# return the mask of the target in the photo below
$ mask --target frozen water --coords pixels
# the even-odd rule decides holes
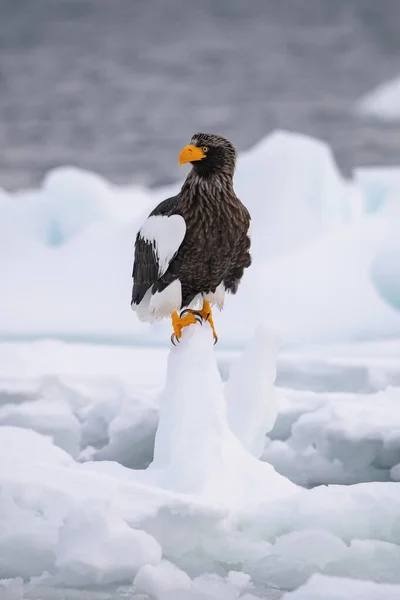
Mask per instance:
[[[398,233],[398,224],[395,222],[388,232],[386,242],[382,246],[376,255],[371,265],[371,278],[377,290],[387,303],[395,309],[400,310],[400,268],[399,264],[400,250],[400,245]]]
[[[274,384],[276,375],[277,341],[272,333],[260,328],[253,340],[247,347],[240,358],[232,366],[225,391],[228,413],[228,419],[230,427],[247,450],[256,458],[260,458],[265,445],[265,436],[274,426],[277,414],[277,409],[274,391]],[[255,365],[260,364],[260,357],[263,357],[264,363],[261,368],[255,369]],[[244,402],[246,403],[246,410],[243,410]]]
[[[370,581],[358,581],[342,578],[314,575],[310,579],[306,584],[299,589],[293,592],[284,595],[282,600],[359,600],[397,600],[400,596],[400,585],[378,585]]]
[[[400,276],[399,267],[400,247],[398,239],[398,224],[400,217],[400,168],[376,168],[374,169],[357,169],[355,174],[356,180],[363,189],[365,205],[365,209],[372,214],[378,212],[391,220],[391,224],[388,228],[385,240],[376,254],[371,264],[370,270],[371,278],[376,289],[388,304],[399,311],[400,307]]]
[[[354,178],[357,185],[361,190],[363,201],[363,212],[370,214],[382,214],[397,218],[399,217],[399,203],[398,201],[400,189],[400,169],[397,167],[358,167],[354,172]]]
[[[392,338],[400,333],[397,225],[400,176],[397,171],[359,170],[351,182],[341,178],[328,148],[320,142],[278,131],[240,158],[235,188],[253,215],[253,267],[246,275],[240,292],[216,318],[221,344],[214,353],[209,325],[186,329],[180,346],[171,350],[166,367],[167,349],[145,346],[169,340],[169,323],[148,327],[138,322],[129,308],[134,234],[153,206],[178,188],[151,191],[138,188],[116,188],[96,175],[68,167],[50,173],[40,190],[0,195],[2,236],[0,267],[6,294],[0,295],[1,335],[64,337],[69,340],[125,341],[140,340],[140,348],[105,347],[48,341],[0,344],[0,446],[7,450],[0,455],[0,577],[15,579],[1,583],[0,591],[17,597],[82,600],[89,586],[91,600],[130,597],[146,600],[248,600],[285,597],[327,600],[334,592],[338,597],[397,598],[399,585],[400,499],[399,342]],[[284,343],[375,338],[374,342],[286,350],[280,357],[276,390],[276,339],[262,322],[272,322]],[[232,345],[240,345],[251,339],[240,359]]]
[[[158,406],[149,398],[144,402],[144,396],[142,392],[142,400],[137,400],[131,396],[125,396],[122,401],[117,412],[108,421],[108,415],[102,411],[109,409],[115,410],[115,403],[106,403],[94,406],[85,419],[84,433],[90,425],[96,433],[98,419],[103,417],[107,430],[102,440],[90,440],[87,446],[98,446],[103,443],[98,449],[91,453],[91,458],[95,460],[116,460],[129,468],[140,468],[147,467],[153,459],[154,443],[155,432],[158,424]]]
[[[165,560],[156,566],[150,565],[146,565],[140,568],[134,580],[134,584],[137,590],[148,594],[158,600],[164,595],[170,591],[175,592],[182,589],[190,590],[191,586],[191,579],[187,574],[168,561]]]
[[[78,586],[131,584],[135,578],[133,597],[168,599],[279,598],[283,590],[292,590],[305,583],[313,572],[400,584],[398,569],[400,541],[398,483],[370,483],[346,487],[330,486],[301,491],[267,465],[258,461],[249,453],[262,428],[246,412],[258,413],[266,429],[273,423],[262,397],[268,406],[273,391],[279,413],[269,443],[288,443],[295,424],[321,412],[321,424],[305,426],[297,452],[301,453],[306,437],[320,436],[320,451],[332,447],[332,456],[344,446],[341,434],[351,442],[344,468],[358,467],[373,433],[381,443],[374,446],[386,476],[398,467],[396,423],[397,389],[379,395],[327,394],[272,389],[275,372],[275,339],[261,329],[232,371],[237,388],[228,381],[225,391],[217,369],[209,326],[187,329],[180,347],[172,349],[168,364],[166,388],[162,396],[154,465],[144,471],[133,471],[111,460],[80,463],[48,438],[27,428],[0,426],[0,445],[7,450],[7,460],[0,460],[2,534],[0,538],[1,577],[38,576],[37,590],[51,590],[56,585]],[[133,349],[118,353],[112,348],[93,352],[100,373],[108,355],[118,359],[118,375],[125,373],[126,381],[108,379],[104,386],[98,373],[85,380],[79,370],[92,364],[84,353],[86,364],[74,362],[68,345],[69,371],[63,382],[47,381],[45,395],[31,378],[46,361],[38,355],[28,371],[24,392],[28,399],[28,413],[37,393],[43,398],[53,391],[56,404],[64,402],[81,425],[81,434],[96,455],[102,447],[111,450],[123,430],[140,439],[150,413],[156,421],[159,401],[153,391],[132,389],[129,356],[135,356]],[[229,427],[230,401],[236,416],[236,438]],[[292,464],[293,478],[304,469],[299,457]],[[13,385],[6,406],[23,408],[26,403],[20,396],[15,405],[10,402]],[[336,407],[339,416],[336,425],[329,410],[324,423],[324,411]],[[253,379],[251,394],[242,394],[244,382]],[[126,453],[128,436],[114,454]],[[372,360],[371,350],[364,346],[365,360]],[[34,346],[51,352],[53,344]],[[141,443],[132,438],[132,445],[140,451]],[[47,591],[41,597],[58,598]],[[13,358],[24,356],[20,349]],[[338,438],[332,437],[329,423]]]
[[[303,135],[281,131],[277,131],[268,136],[240,158],[235,179],[235,188],[238,195],[248,207],[252,216],[252,244],[257,258],[288,252],[325,234],[329,231],[352,221],[359,215],[361,199],[356,188],[342,177],[334,161],[330,148],[323,142]]]
[[[396,121],[400,119],[400,77],[396,78],[381,84],[377,88],[370,92],[357,103],[356,108],[360,115],[369,116],[388,121]]]
[[[280,406],[279,414],[275,429],[270,433],[271,441],[267,442],[263,458],[275,466],[277,470],[299,484],[307,486],[325,483],[356,483],[362,481],[391,480],[390,469],[400,462],[400,420],[396,418],[398,404],[400,400],[400,388],[389,388],[376,394],[338,394],[286,391]]]
[[[70,512],[60,528],[58,540],[55,551],[57,557],[55,565],[57,571],[56,582],[72,586],[83,587],[87,585],[101,585],[123,581],[129,581],[143,565],[152,565],[157,564],[161,561],[162,549],[155,539],[143,531],[133,529],[118,515],[108,507],[98,506],[92,500],[85,503],[80,503],[78,507]]]
[[[46,571],[50,574],[47,582],[77,586],[129,581],[144,564],[158,564],[161,560],[161,549],[179,565],[181,560],[193,574],[206,564],[215,569],[215,563],[235,555],[235,562],[244,561],[240,533],[234,529],[222,546],[213,543],[231,510],[246,515],[267,496],[272,500],[297,493],[295,486],[274,471],[272,467],[253,458],[229,429],[222,383],[215,361],[211,328],[205,325],[192,328],[185,332],[180,346],[172,350],[169,360],[167,383],[163,396],[153,464],[145,471],[132,471],[114,462],[88,462],[80,465],[68,453],[54,445],[50,439],[29,429],[6,426],[0,427],[1,447],[7,447],[7,459],[0,460],[0,475],[3,498],[1,510],[7,524],[1,539],[3,558],[1,576],[34,576]],[[75,401],[75,411],[84,404]],[[256,379],[259,365],[253,364]],[[91,412],[82,411],[83,417]]]
[[[225,387],[228,424],[248,450],[255,455],[261,455],[281,473],[298,483],[309,486],[321,483],[353,483],[365,481],[398,479],[393,470],[400,461],[399,444],[400,422],[396,419],[400,385],[399,343],[394,342],[311,348],[301,354],[280,354],[278,370],[282,379],[305,390],[273,388],[275,369],[275,337],[261,328],[240,358],[231,353],[217,352],[227,378],[229,371],[225,365],[233,361],[230,377]],[[28,344],[0,344],[0,419],[7,417],[3,422],[28,427],[52,436],[54,441],[82,460],[115,460],[127,467],[138,469],[146,468],[152,460],[159,409],[159,392],[165,379],[166,350],[83,346],[56,342],[37,342]],[[362,388],[365,393],[311,391],[306,388],[326,389],[347,386],[351,389]],[[266,436],[276,416],[276,423]]]
[[[10,425],[32,429],[47,435],[51,435],[55,444],[69,452],[72,456],[77,457],[79,453],[80,441],[80,425],[78,420],[73,414],[69,405],[61,400],[50,400],[42,399],[31,402],[26,402],[20,405],[10,404],[6,404],[0,407],[0,425]]]
[[[236,179],[236,190],[253,215],[252,240],[254,264],[244,278],[240,295],[229,299],[222,314],[216,316],[221,344],[239,345],[251,337],[257,325],[265,319],[280,331],[284,343],[325,340],[351,340],[400,334],[398,303],[397,242],[391,231],[396,228],[393,214],[366,206],[373,186],[358,180],[347,181],[339,174],[328,147],[321,142],[293,133],[276,132],[239,158]],[[164,322],[152,327],[140,323],[130,311],[132,255],[135,234],[154,205],[178,189],[179,184],[154,191],[137,188],[116,188],[98,176],[72,168],[62,168],[50,173],[39,190],[2,195],[0,205],[3,230],[0,261],[2,282],[8,293],[0,298],[0,334],[9,336],[46,335],[77,339],[167,342],[171,325]],[[389,203],[389,191],[383,186],[380,199],[382,207]]]
[[[175,491],[199,494],[202,498],[248,510],[266,493],[275,498],[293,493],[294,487],[288,480],[276,474],[269,464],[258,461],[249,454],[229,427],[223,387],[214,354],[210,351],[212,342],[211,327],[207,323],[202,327],[192,327],[184,331],[185,343],[181,343],[169,356],[167,383],[161,402],[160,419],[155,439],[154,460],[147,472],[164,486]],[[251,373],[257,374],[265,354],[261,353],[253,364]],[[242,414],[246,409],[245,398],[242,397]],[[249,438],[249,446],[253,447],[253,440]],[[267,353],[266,360],[271,360]]]

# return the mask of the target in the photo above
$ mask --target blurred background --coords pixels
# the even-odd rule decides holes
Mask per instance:
[[[10,190],[38,185],[46,171],[60,165],[73,164],[102,174],[115,183],[138,182],[153,186],[175,181],[179,176],[176,153],[197,129],[224,133],[243,151],[274,129],[284,128],[312,135],[328,141],[343,172],[347,175],[354,165],[389,165],[398,163],[400,125],[358,117],[353,104],[374,86],[398,74],[400,45],[400,1],[391,0],[191,0],[0,0],[0,186]]]

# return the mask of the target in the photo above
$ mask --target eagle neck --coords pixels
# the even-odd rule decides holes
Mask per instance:
[[[233,180],[232,176],[224,173],[213,174],[207,177],[200,176],[193,169],[189,174],[181,190],[181,199],[187,205],[192,203],[213,204],[220,202],[232,203],[236,198],[233,187]]]

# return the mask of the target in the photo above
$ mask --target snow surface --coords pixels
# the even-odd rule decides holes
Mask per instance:
[[[400,596],[400,586],[387,584],[383,585],[378,585],[372,582],[366,581],[356,581],[348,579],[317,575],[313,575],[307,583],[299,589],[284,596],[284,600],[378,600],[397,600]]]
[[[275,472],[271,466],[252,457],[229,429],[222,384],[213,352],[212,328],[205,324],[185,331],[180,347],[172,350],[169,358],[167,384],[161,399],[161,411],[153,462],[146,471],[134,471],[112,462],[88,462],[81,464],[47,437],[30,429],[5,425],[0,428],[0,445],[8,451],[0,462],[3,526],[0,547],[1,577],[33,576],[48,572],[47,583],[81,586],[129,581],[143,565],[159,564],[163,554],[182,564],[193,574],[204,565],[200,555],[205,554],[205,564],[214,565],[216,559],[213,541],[230,513],[246,515],[266,497],[278,499],[298,493],[296,486]],[[227,553],[235,552],[235,545],[228,542]],[[253,364],[255,376],[263,364]],[[79,411],[83,403],[75,402],[75,410]]]
[[[266,598],[278,600],[286,589],[316,600],[357,597],[385,598],[398,591],[400,550],[400,508],[398,483],[377,481],[347,486],[330,485],[306,489],[297,487],[267,463],[258,461],[261,431],[272,428],[266,451],[279,442],[286,445],[281,454],[285,459],[289,447],[295,454],[287,469],[289,476],[309,485],[316,473],[324,473],[328,484],[341,472],[343,477],[380,468],[387,479],[393,462],[392,475],[398,473],[398,389],[388,389],[375,394],[326,393],[273,388],[276,370],[276,336],[261,329],[231,369],[231,377],[224,386],[218,370],[210,326],[206,324],[185,330],[180,347],[170,349],[164,391],[141,386],[135,390],[133,380],[142,368],[131,371],[128,357],[140,357],[133,349],[91,348],[93,367],[89,369],[88,350],[76,348],[76,359],[67,344],[39,343],[26,345],[25,355],[34,357],[24,377],[19,360],[24,354],[21,345],[5,344],[0,349],[1,409],[23,421],[0,425],[0,446],[7,449],[0,460],[0,577],[13,579],[0,585],[16,597],[57,598],[60,586],[103,589],[101,600],[123,597],[163,600],[220,600]],[[79,461],[72,445],[65,449],[66,429],[77,432],[70,415],[77,419],[82,454]],[[44,359],[46,352],[50,360],[54,346],[64,377],[57,380]],[[64,407],[49,420],[43,418],[51,399]],[[324,470],[306,454],[307,443],[325,460]],[[143,364],[167,357],[156,348],[142,357]],[[108,594],[104,586],[128,585],[126,595]],[[365,361],[373,361],[372,345],[361,345]],[[58,437],[67,406],[70,411],[63,437]],[[141,452],[147,443],[149,454],[137,470]],[[155,428],[159,417],[153,463],[143,470],[152,459]],[[110,374],[100,377],[109,356]],[[32,379],[38,367],[46,380]],[[131,468],[122,465],[123,457],[132,463]],[[83,595],[64,596],[76,600],[83,600]],[[43,402],[39,410],[31,410],[37,402]],[[342,469],[334,470],[335,456]],[[349,581],[341,578],[376,581]],[[43,435],[43,422],[49,427]],[[91,373],[85,380],[83,370]]]
[[[277,421],[264,450],[263,459],[271,463],[278,471],[297,483],[307,486],[328,483],[339,483],[346,484],[367,481],[387,481],[391,479],[397,480],[396,465],[400,463],[400,418],[397,417],[400,400],[400,388],[390,388],[375,394],[325,393],[285,390],[282,394]]]
[[[236,191],[251,212],[253,266],[246,272],[239,295],[227,299],[224,311],[215,318],[221,345],[241,345],[252,336],[259,323],[273,324],[281,334],[282,343],[355,340],[400,335],[398,244],[396,234],[399,216],[377,209],[371,212],[365,205],[371,194],[367,179],[347,181],[339,173],[328,147],[322,142],[293,133],[275,132],[239,158],[235,184]],[[1,226],[0,267],[3,285],[7,293],[0,296],[0,334],[4,337],[49,335],[66,339],[101,341],[108,340],[169,343],[171,324],[163,322],[153,326],[142,324],[130,310],[133,244],[136,233],[154,206],[178,190],[180,184],[152,191],[137,187],[117,188],[94,174],[71,168],[59,168],[49,174],[40,189],[0,195]],[[381,187],[381,206],[386,205],[385,186]]]
[[[387,121],[395,121],[400,120],[400,77],[397,77],[381,84],[357,102],[356,109],[359,114],[366,116],[370,116]]]
[[[399,479],[396,468],[400,461],[398,441],[400,422],[397,418],[400,384],[399,342],[390,341],[382,343],[304,349],[302,354],[280,354],[278,362],[278,378],[285,387],[274,388],[276,365],[276,336],[261,329],[242,354],[217,352],[216,357],[226,382],[224,392],[227,405],[227,416],[230,427],[250,453],[271,463],[278,471],[301,485],[309,486],[321,483],[355,483],[365,481]],[[16,425],[52,435],[55,443],[82,460],[115,460],[127,467],[145,469],[153,459],[155,434],[159,416],[160,393],[165,383],[167,350],[84,346],[59,342],[0,343],[0,424]]]

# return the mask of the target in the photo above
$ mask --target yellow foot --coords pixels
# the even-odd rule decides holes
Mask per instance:
[[[171,341],[175,346],[177,341],[179,343],[182,333],[182,329],[192,324],[198,323],[202,324],[202,319],[198,316],[189,312],[184,317],[182,312],[179,317],[177,312],[172,313],[172,324],[174,332],[171,336]]]
[[[189,315],[189,314],[200,317],[204,321],[208,321],[212,329],[214,340],[214,345],[218,342],[218,337],[216,333],[212,315],[212,312],[210,304],[208,301],[203,301],[203,307],[201,311],[186,309],[181,312],[181,317],[184,315]],[[182,317],[185,318],[187,317]]]

